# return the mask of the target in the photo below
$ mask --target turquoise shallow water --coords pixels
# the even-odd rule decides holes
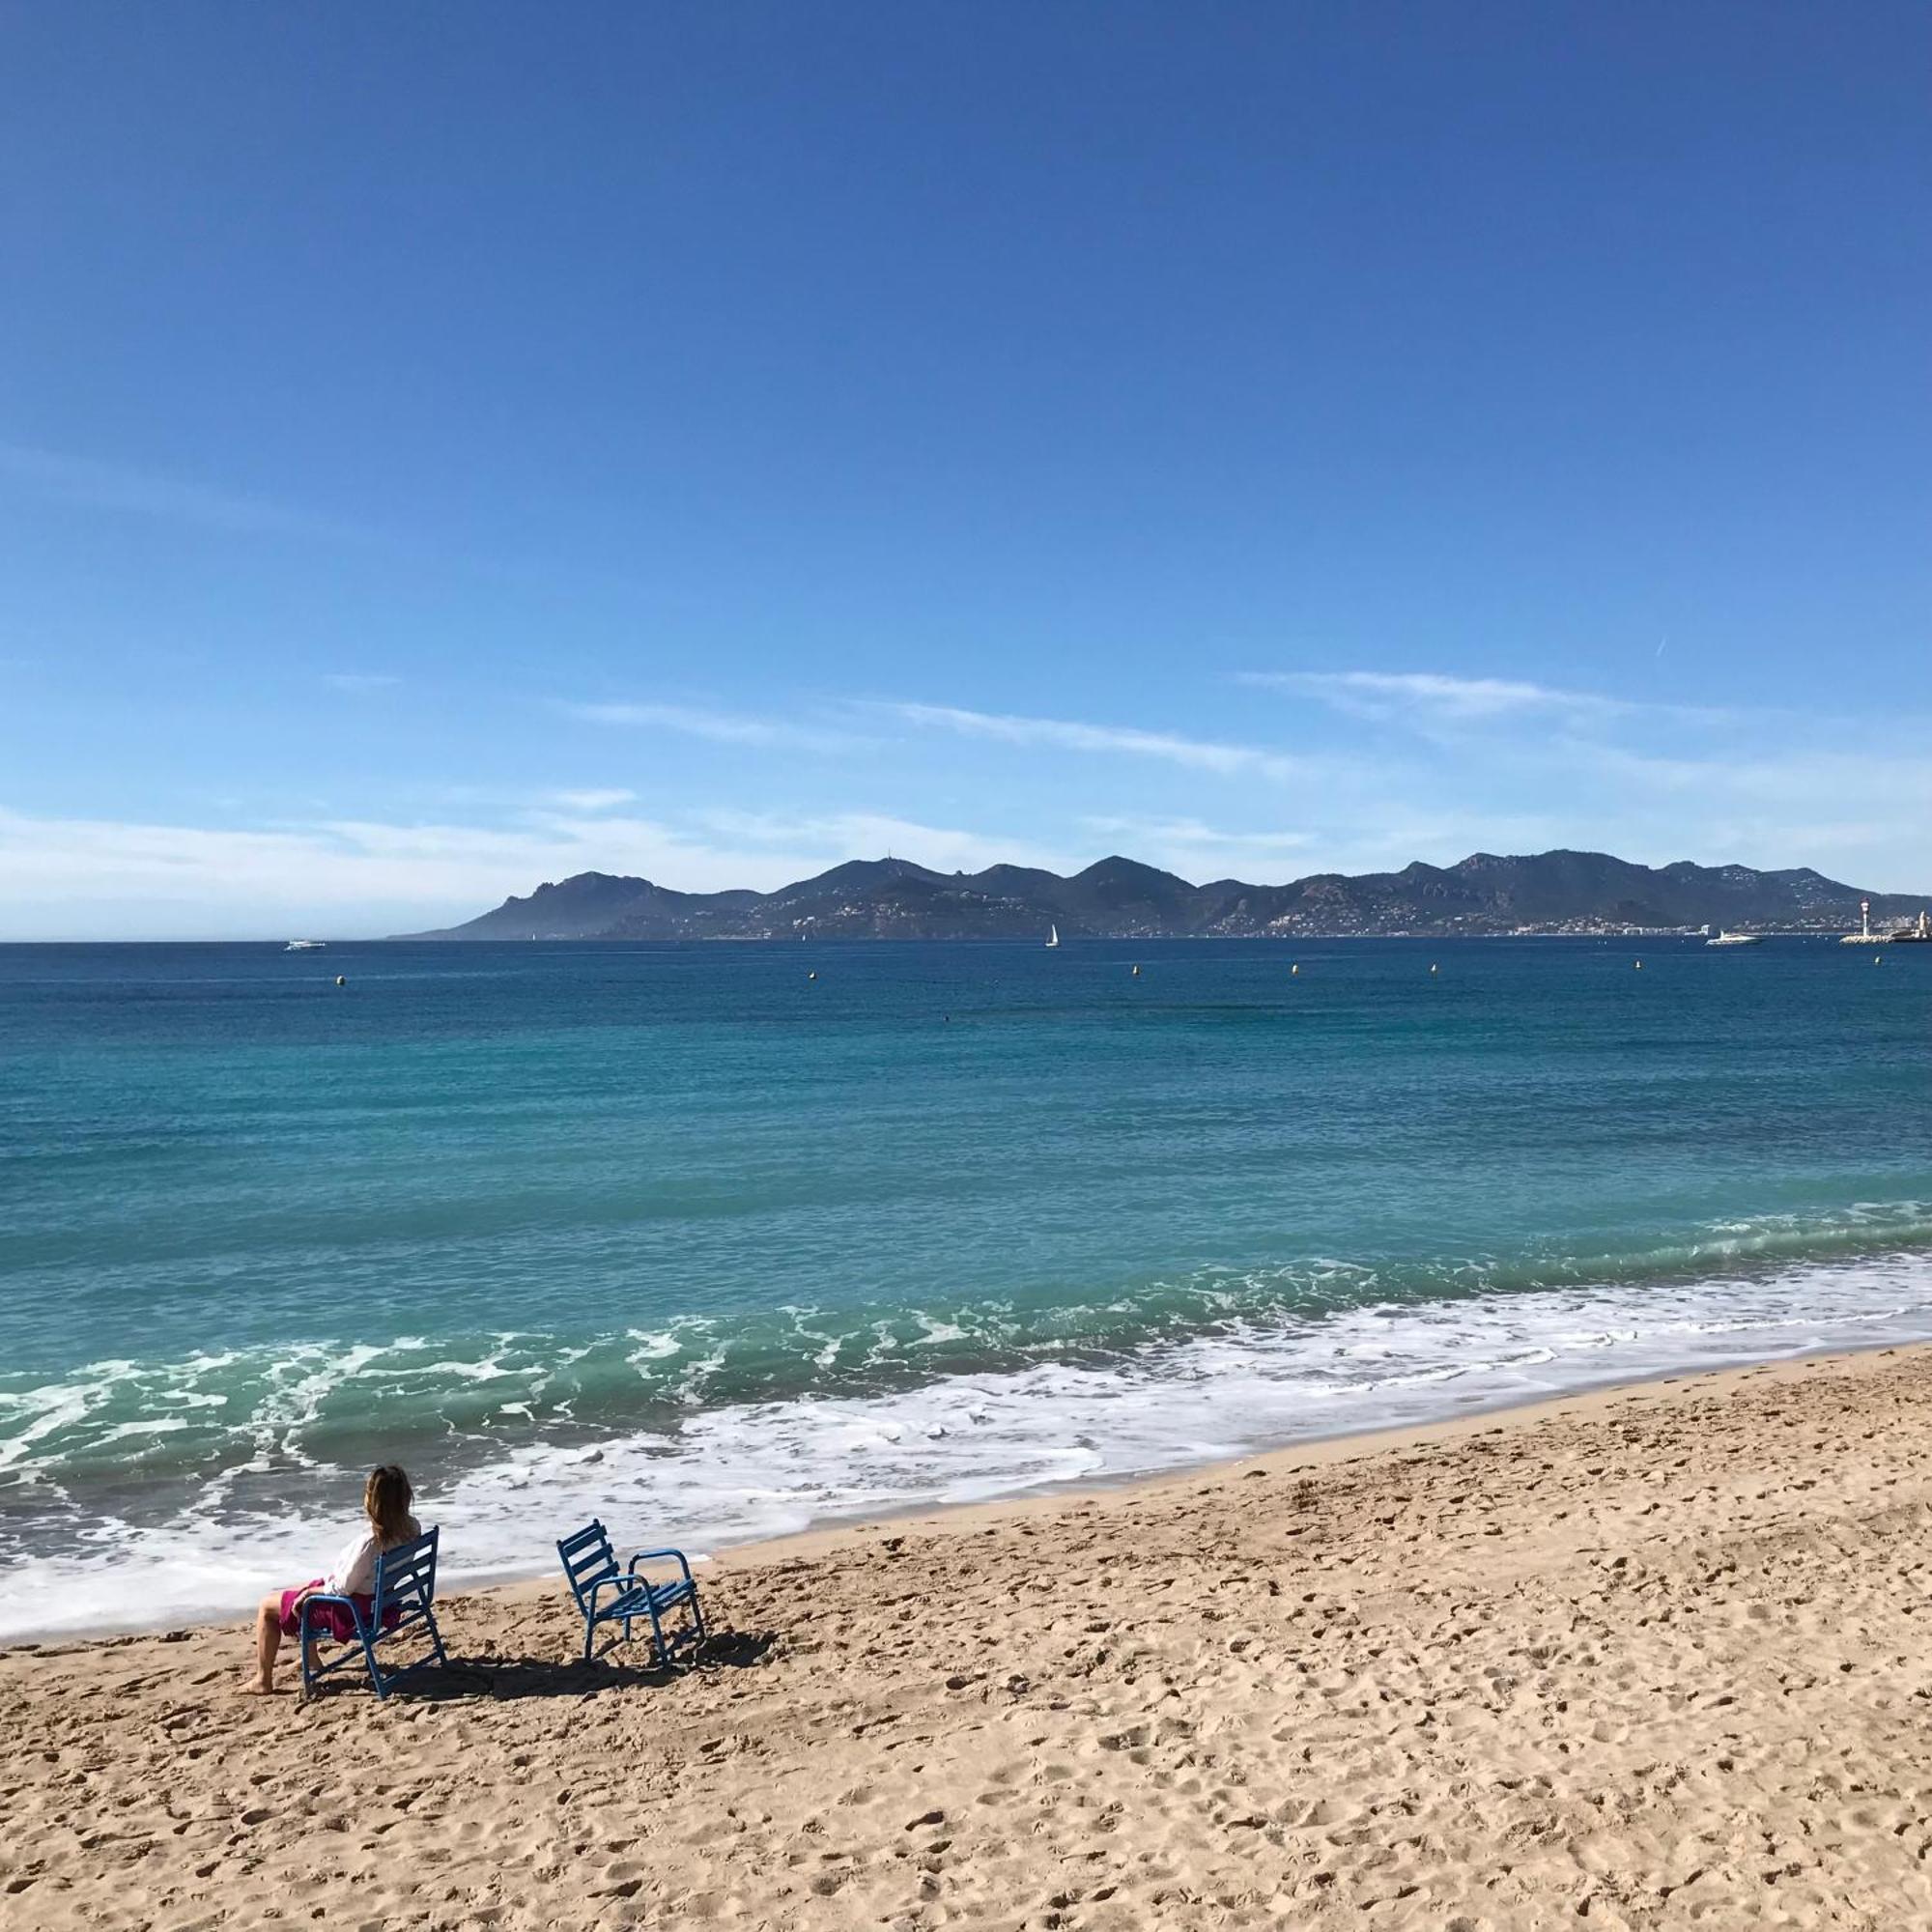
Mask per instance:
[[[371,1456],[408,1459],[463,1571],[526,1570],[575,1513],[707,1545],[843,1514],[1126,1471],[1690,1363],[1932,1332],[1932,952],[1790,940],[1727,952],[1686,941],[1161,943],[1038,946],[405,946],[0,948],[0,1633],[230,1608],[281,1576],[308,1575]]]

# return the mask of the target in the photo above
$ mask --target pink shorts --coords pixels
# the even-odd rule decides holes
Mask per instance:
[[[310,1613],[310,1635],[346,1643],[357,1640],[358,1633],[350,1610],[339,1602],[317,1603]],[[316,1578],[306,1585],[282,1590],[280,1627],[286,1636],[298,1634],[301,1608],[298,1600],[304,1592],[324,1589],[327,1578]],[[366,1621],[373,1611],[373,1597],[358,1594],[351,1600]],[[393,1629],[400,1620],[400,1609],[392,1604],[384,1610],[384,1629]]]

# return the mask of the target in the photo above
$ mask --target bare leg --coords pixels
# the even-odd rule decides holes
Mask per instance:
[[[273,1668],[281,1638],[281,1600],[278,1592],[264,1598],[258,1606],[256,1622],[256,1670],[252,1675],[244,1677],[243,1689],[256,1694],[270,1694],[274,1688],[272,1678]]]

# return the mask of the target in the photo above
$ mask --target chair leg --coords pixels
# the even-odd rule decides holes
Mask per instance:
[[[586,1664],[591,1661],[594,1637],[595,1622],[594,1618],[586,1616],[582,1662]]]

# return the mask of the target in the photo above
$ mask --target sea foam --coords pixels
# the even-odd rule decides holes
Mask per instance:
[[[1203,1335],[1152,1344],[1110,1363],[1049,1359],[983,1375],[947,1375],[876,1394],[813,1395],[700,1407],[646,1430],[529,1429],[526,1406],[513,1396],[500,1406],[519,1427],[425,1487],[418,1513],[442,1524],[446,1585],[550,1572],[554,1538],[595,1513],[624,1541],[678,1543],[698,1554],[823,1523],[1153,1473],[1317,1437],[1414,1424],[1603,1384],[1820,1351],[1932,1339],[1932,1257],[1906,1252],[1677,1283],[1608,1284],[1346,1308],[1303,1318],[1238,1319]],[[213,1472],[177,1511],[153,1521],[96,1507],[77,1520],[58,1553],[20,1545],[0,1574],[0,1639],[159,1625],[239,1613],[266,1590],[312,1577],[343,1531],[342,1515],[304,1496],[346,1497],[354,1472],[282,1464],[267,1497],[262,1462]],[[271,1406],[277,1418],[311,1413],[331,1380],[365,1370],[380,1352],[359,1349],[300,1366],[279,1381]],[[15,1467],[51,1426],[88,1402],[85,1375],[14,1398]],[[8,1511],[19,1529],[31,1492],[15,1490]],[[133,1373],[120,1363],[99,1365],[114,1380]]]

